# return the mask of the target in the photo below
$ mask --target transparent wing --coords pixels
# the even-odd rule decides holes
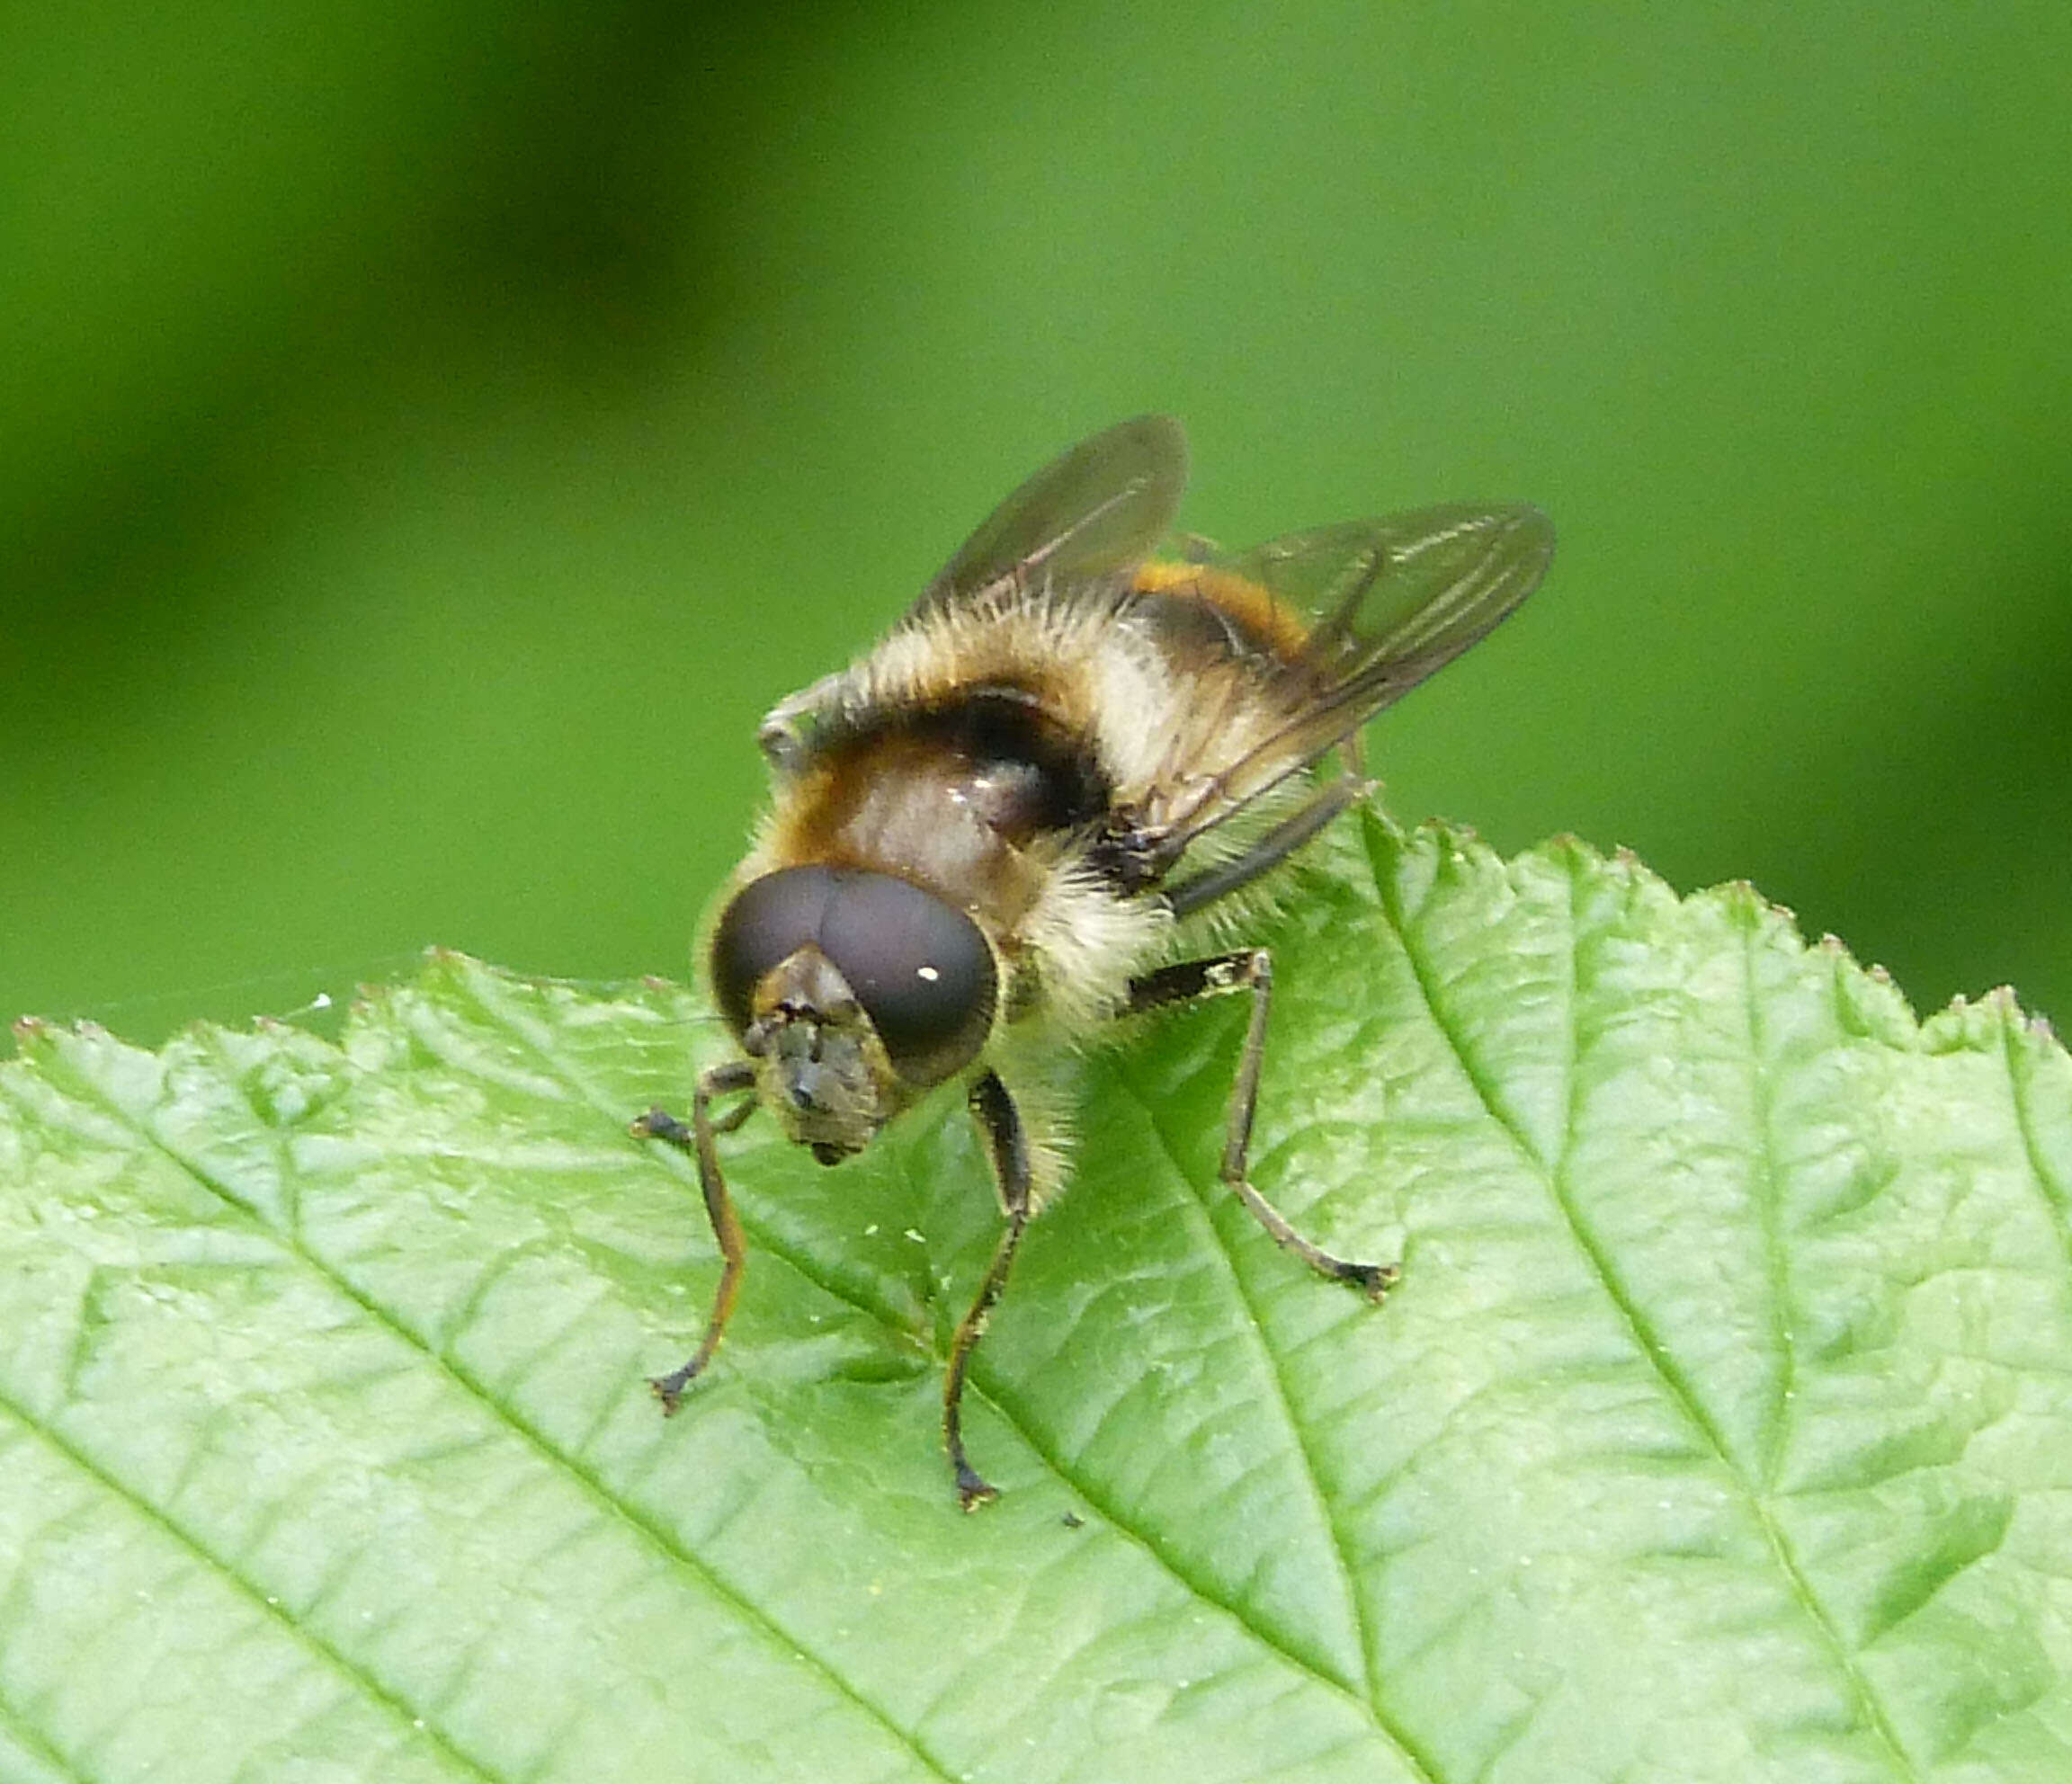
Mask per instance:
[[[1040,571],[1063,577],[1099,577],[1128,570],[1148,557],[1170,526],[1186,480],[1185,435],[1177,422],[1165,415],[1143,415],[1118,424],[1077,444],[1028,479],[975,531],[924,591],[908,617],[921,616],[1012,580],[1025,581]]]
[[[1382,703],[1429,675],[1485,635],[1536,588],[1551,558],[1554,532],[1544,513],[1525,504],[1494,507],[1448,504],[1285,536],[1244,552],[1233,566],[1315,620],[1303,652],[1309,664],[1345,682],[1388,669]]]
[[[1284,672],[1304,682],[1301,711],[1287,727],[1213,775],[1176,813],[1166,854],[1174,860],[1187,843],[1310,764],[1373,716],[1481,638],[1533,592],[1552,557],[1554,531],[1545,514],[1533,506],[1451,504],[1290,535],[1216,562],[1267,588],[1276,598],[1316,617],[1303,645]]]

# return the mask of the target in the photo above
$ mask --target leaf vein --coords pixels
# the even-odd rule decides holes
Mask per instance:
[[[305,1624],[299,1623],[227,1558],[215,1553],[210,1546],[49,1424],[39,1420],[4,1388],[0,1388],[0,1410],[112,1497],[123,1503],[234,1587],[262,1615],[286,1631],[293,1643],[316,1655],[400,1724],[406,1736],[420,1736],[443,1758],[471,1777],[497,1784],[499,1779],[430,1726],[420,1726],[411,1708],[382,1681]]]
[[[1626,1326],[1635,1349],[1660,1380],[1675,1407],[1697,1432],[1738,1493],[1765,1540],[1788,1588],[1826,1647],[1870,1726],[1901,1776],[1916,1780],[1919,1775],[1898,1741],[1887,1713],[1795,1558],[1756,1484],[1736,1464],[1718,1428],[1626,1285],[1575,1201],[1561,1170],[1547,1168],[1491,1091],[1440,996],[1431,964],[1416,946],[1389,876],[1373,849],[1374,830],[1369,820],[1367,857],[1378,903],[1399,946],[1428,1015],[1491,1122],[1501,1131],[1530,1170],[1539,1177],[1581,1254]],[[1571,858],[1570,1111],[1565,1125],[1564,1152],[1575,1128],[1574,1066],[1578,1045],[1573,991],[1576,950],[1575,865]]]
[[[0,1730],[56,1772],[85,1784],[93,1784],[96,1775],[81,1768],[52,1744],[42,1729],[29,1720],[25,1712],[0,1689]]]
[[[262,1213],[112,1101],[76,1084],[75,1092],[101,1109],[196,1183],[281,1243],[296,1259],[347,1298],[382,1329],[421,1355],[556,1471],[567,1476],[599,1504],[660,1551],[687,1567],[745,1622],[762,1631],[773,1653],[809,1668],[885,1731],[936,1777],[950,1784],[951,1773],[834,1669],[734,1589],[653,1518],[621,1497],[579,1461],[558,1450],[514,1407],[499,1400],[495,1394],[294,1235],[284,1235],[270,1226]],[[370,1678],[368,1686],[407,1724],[415,1724],[416,1713]],[[486,1779],[491,1778],[437,1735],[440,1744]],[[248,1592],[263,1604],[265,1595],[240,1579]],[[236,1571],[218,1561],[234,1579]]]
[[[2016,1030],[2019,1016],[2013,997],[2005,996],[2001,1003],[2003,1066],[2008,1083],[2010,1102],[2032,1177],[2059,1239],[2060,1250],[2072,1253],[2072,1186],[2061,1182],[2049,1162],[2035,1129],[2028,1086],[2015,1059]]]
[[[1774,1491],[1790,1433],[1796,1376],[1796,1353],[1791,1323],[1790,1265],[1782,1229],[1782,1174],[1777,1166],[1773,1129],[1773,1102],[1764,1060],[1755,962],[1755,929],[1754,921],[1742,933],[1742,973],[1750,1105],[1756,1139],[1754,1162],[1758,1181],[1755,1196],[1771,1300],[1773,1338],[1778,1360],[1764,1423],[1761,1480],[1763,1491]]]
[[[1247,1329],[1255,1334],[1274,1390],[1281,1416],[1290,1431],[1306,1483],[1326,1531],[1338,1569],[1361,1660],[1363,1697],[1376,1725],[1421,1778],[1433,1781],[1435,1773],[1405,1731],[1397,1727],[1381,1706],[1373,1668],[1371,1637],[1344,1530],[1335,1514],[1335,1501],[1325,1486],[1306,1429],[1297,1415],[1280,1356],[1266,1338],[1258,1310],[1208,1205],[1208,1196],[1186,1169],[1153,1099],[1143,1096],[1120,1068],[1114,1075],[1143,1110],[1153,1134],[1174,1172],[1189,1191],[1196,1211],[1233,1291],[1246,1313]]]
[[[1367,1631],[1342,1532],[1338,1529],[1305,1431],[1296,1416],[1284,1370],[1273,1346],[1267,1342],[1257,1307],[1237,1268],[1233,1256],[1208,1206],[1208,1199],[1187,1169],[1152,1100],[1144,1096],[1120,1067],[1113,1075],[1144,1113],[1153,1135],[1175,1176],[1188,1190],[1192,1209],[1216,1257],[1222,1275],[1245,1315],[1245,1325],[1264,1365],[1264,1373],[1272,1387],[1280,1420],[1290,1432],[1303,1479],[1319,1522],[1329,1538],[1349,1619],[1353,1624],[1362,1661],[1362,1686],[1370,1699],[1375,1694]]]

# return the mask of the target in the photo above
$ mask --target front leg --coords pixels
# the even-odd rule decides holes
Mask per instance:
[[[997,1497],[997,1491],[975,1471],[967,1457],[961,1435],[960,1402],[970,1360],[1004,1288],[1032,1209],[1031,1164],[1025,1129],[1012,1097],[996,1074],[988,1070],[973,1084],[969,1107],[986,1143],[1007,1223],[977,1296],[955,1334],[944,1380],[943,1431],[961,1508],[968,1512]]]
[[[702,1371],[717,1349],[735,1304],[746,1260],[745,1238],[718,1160],[715,1136],[738,1128],[758,1105],[750,1098],[715,1121],[710,1111],[713,1098],[754,1088],[754,1066],[744,1060],[719,1066],[701,1075],[694,1092],[692,1121],[689,1128],[657,1106],[630,1124],[634,1135],[663,1140],[694,1157],[708,1216],[722,1255],[723,1267],[703,1340],[692,1358],[680,1368],[650,1382],[665,1414],[675,1412],[684,1389]]]
[[[1248,1182],[1248,1151],[1262,1070],[1272,986],[1272,957],[1266,949],[1255,949],[1168,966],[1132,981],[1126,1013],[1139,1014],[1237,992],[1250,991],[1254,999],[1243,1052],[1228,1104],[1226,1143],[1219,1168],[1220,1181],[1237,1194],[1276,1243],[1328,1279],[1354,1284],[1378,1303],[1400,1274],[1396,1265],[1357,1262],[1327,1253],[1299,1234]]]

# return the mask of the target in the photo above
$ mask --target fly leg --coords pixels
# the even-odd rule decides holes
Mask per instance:
[[[973,1084],[969,1108],[986,1142],[1006,1223],[976,1298],[956,1331],[945,1375],[943,1395],[943,1432],[961,1508],[968,1512],[997,1497],[997,1491],[971,1467],[962,1441],[960,1404],[970,1360],[1005,1285],[1017,1250],[1032,1214],[1031,1168],[1026,1134],[1012,1097],[996,1074],[988,1071]]]
[[[746,1262],[745,1237],[720,1170],[714,1137],[737,1129],[758,1106],[752,1097],[715,1120],[710,1110],[714,1098],[754,1088],[754,1066],[745,1060],[715,1066],[701,1075],[694,1090],[692,1119],[689,1127],[656,1106],[630,1124],[634,1135],[663,1140],[695,1158],[707,1213],[722,1255],[723,1268],[704,1337],[690,1360],[668,1374],[650,1380],[665,1414],[675,1412],[686,1387],[704,1369],[718,1347],[736,1302]]]
[[[1248,1182],[1247,1159],[1263,1062],[1272,985],[1272,957],[1266,949],[1255,949],[1168,966],[1132,981],[1126,1013],[1141,1013],[1246,990],[1254,996],[1246,1039],[1228,1107],[1226,1142],[1219,1171],[1222,1182],[1234,1191],[1278,1245],[1294,1253],[1320,1275],[1359,1287],[1371,1300],[1379,1302],[1400,1274],[1396,1265],[1366,1263],[1344,1259],[1323,1250],[1299,1233]]]

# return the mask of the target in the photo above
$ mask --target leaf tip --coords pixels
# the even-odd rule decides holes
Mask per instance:
[[[1981,1001],[1991,1005],[2011,1032],[2023,1031],[2046,1044],[2056,1044],[2058,1038],[2054,1026],[2045,1015],[2027,1012],[2023,1008],[2019,994],[2012,985],[2005,984],[1992,988]]]
[[[423,958],[424,965],[418,982],[459,987],[495,969],[487,968],[483,962],[460,950],[442,944],[434,944],[424,949]],[[362,995],[379,987],[362,986]]]
[[[1572,832],[1564,831],[1550,836],[1538,852],[1546,859],[1557,863],[1572,874],[1590,870],[1601,864],[1603,859],[1590,844]],[[1622,861],[1615,852],[1613,859],[1621,868],[1639,868],[1640,864],[1638,855]]]
[[[1710,890],[1710,896],[1718,900],[1720,908],[1737,923],[1754,931],[1774,908],[1753,883],[1746,879],[1736,879],[1719,884]]]
[[[24,1014],[15,1019],[11,1025],[16,1057],[25,1060],[49,1055],[57,1048],[58,1028],[45,1018]]]
[[[1766,915],[1776,919],[1796,932],[1799,925],[1798,914],[1793,908],[1764,894],[1751,880],[1742,878],[1728,881],[1720,888],[1730,906],[1739,914],[1753,919]]]

